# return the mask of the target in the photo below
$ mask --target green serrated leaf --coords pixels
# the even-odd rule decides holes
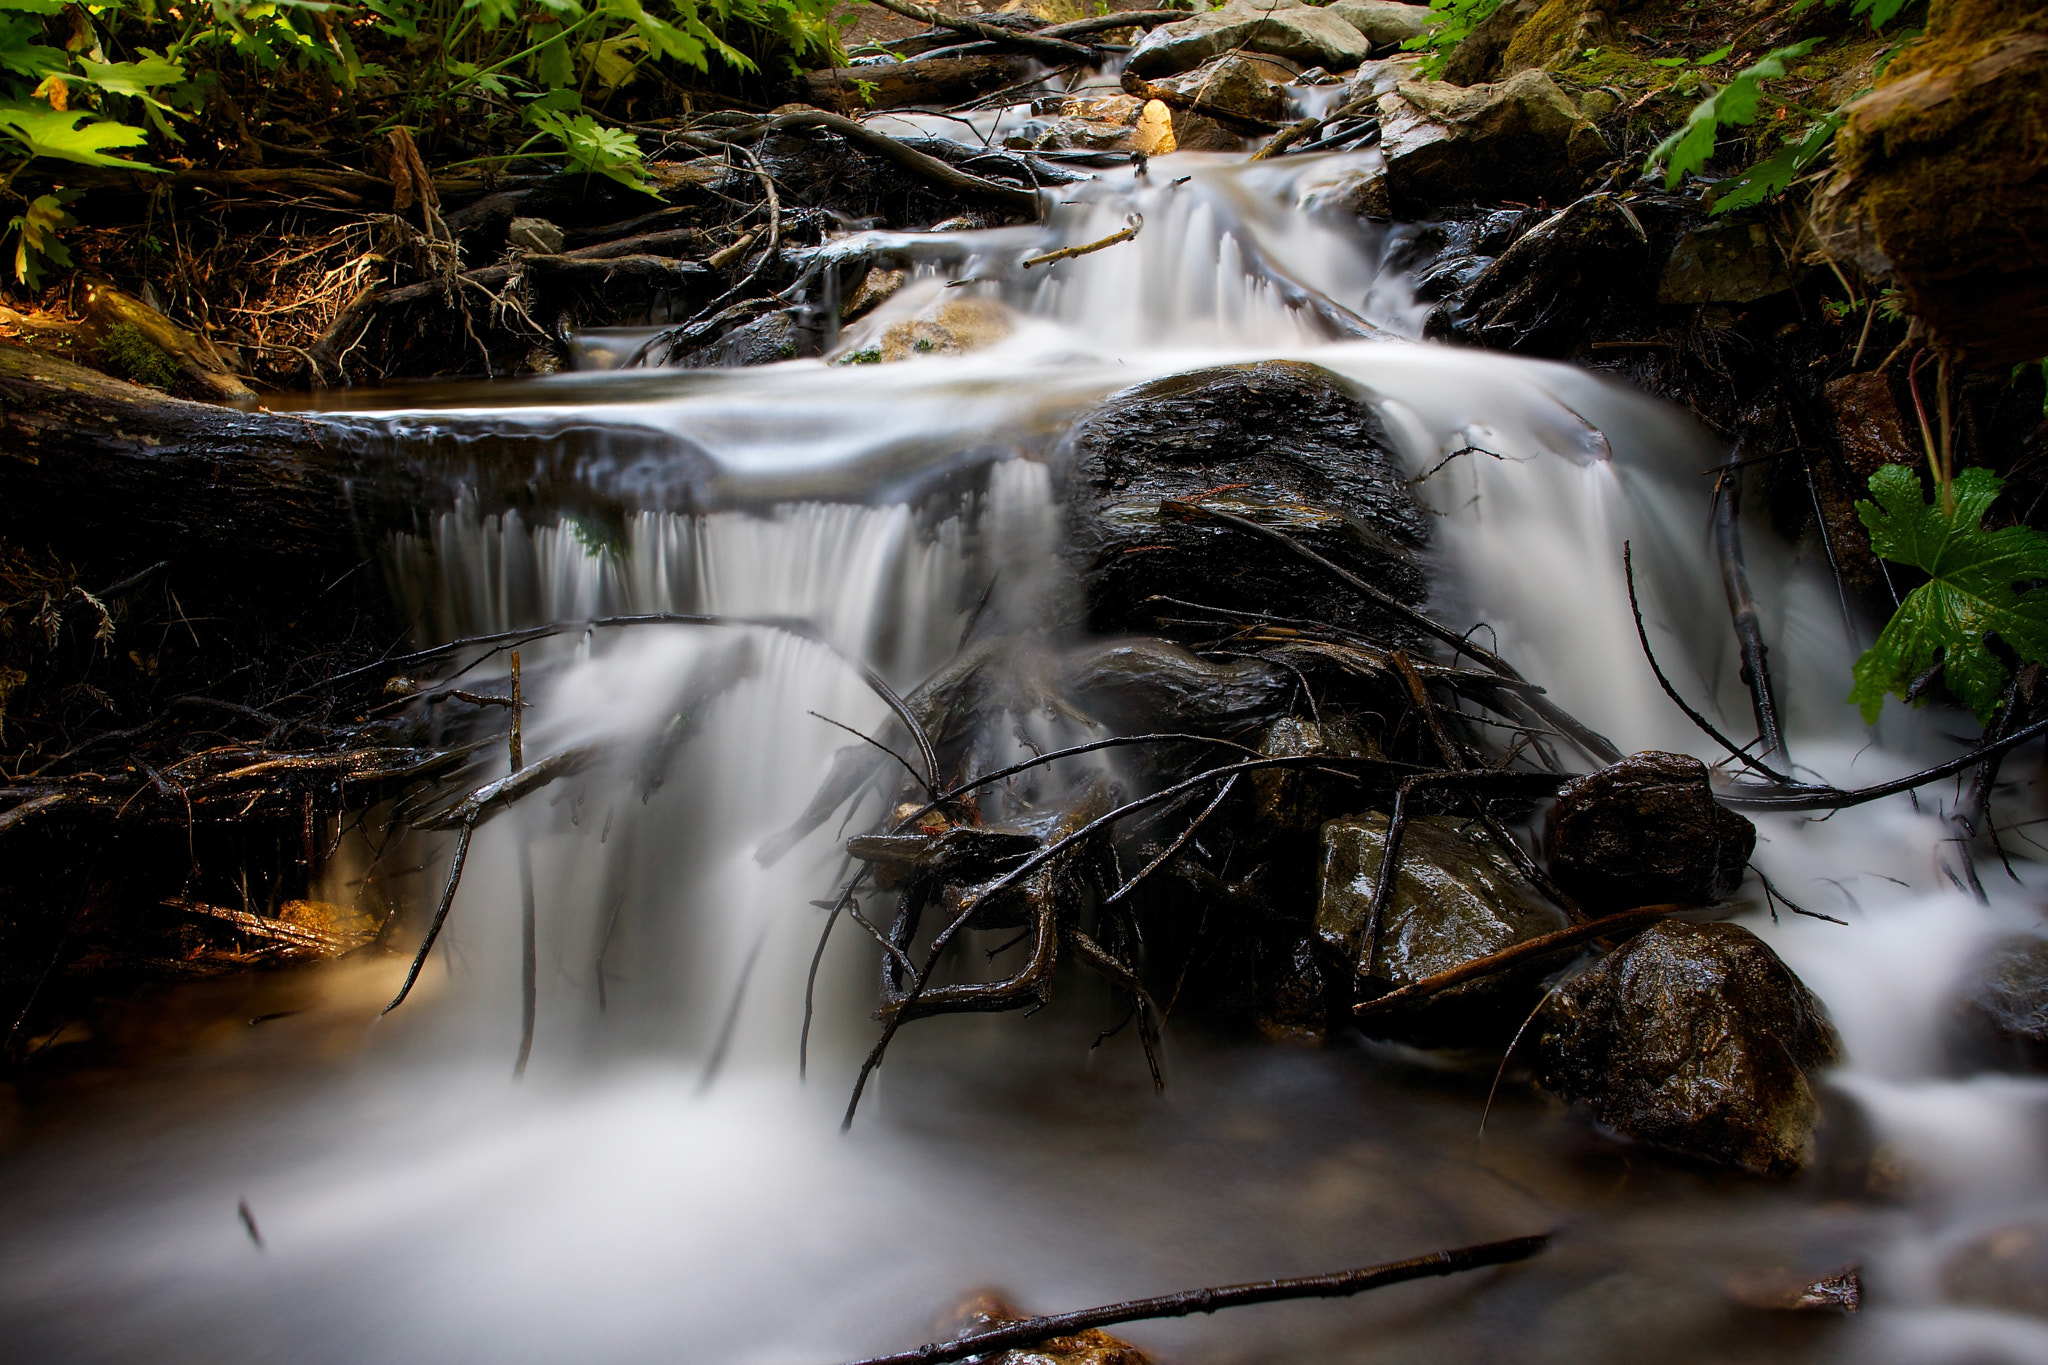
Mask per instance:
[[[1870,533],[1872,551],[1882,558],[1920,568],[1930,579],[1907,596],[1875,643],[1855,664],[1850,702],[1858,704],[1867,723],[1876,721],[1887,694],[1903,697],[1912,683],[1940,662],[1948,688],[1988,724],[2009,676],[2009,666],[1985,643],[1992,634],[2024,662],[2048,662],[2048,590],[2018,586],[2048,579],[2048,536],[2023,526],[1986,530],[1981,521],[2003,489],[2003,481],[1985,469],[1965,469],[1951,482],[1952,512],[1926,500],[1917,472],[1894,464],[1881,469],[1868,481],[1873,500],[1857,502],[1858,515]]]
[[[1753,124],[1761,106],[1763,81],[1786,75],[1786,63],[1807,55],[1820,40],[1811,39],[1774,50],[1738,73],[1727,85],[1694,107],[1683,126],[1660,143],[1650,154],[1646,169],[1664,166],[1666,188],[1675,188],[1684,175],[1700,170],[1712,157],[1721,127]]]
[[[0,133],[15,140],[31,157],[44,156],[91,166],[105,166],[154,171],[161,168],[107,154],[112,149],[139,146],[147,140],[146,130],[131,125],[108,121],[94,121],[78,127],[79,120],[93,117],[88,110],[58,111],[38,101],[9,100],[0,103]]]

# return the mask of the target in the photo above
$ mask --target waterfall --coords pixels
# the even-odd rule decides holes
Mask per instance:
[[[388,1020],[364,1023],[389,969],[344,967],[307,1032],[329,1048],[308,1078],[282,1065],[264,1100],[34,1158],[29,1174],[99,1171],[84,1205],[33,1185],[0,1224],[0,1310],[43,1359],[546,1360],[822,1361],[919,1341],[947,1295],[990,1281],[1044,1307],[1357,1263],[1453,1242],[1488,1220],[1573,1226],[1557,1273],[1512,1282],[1515,1321],[1444,1318],[1449,1293],[1160,1328],[1144,1339],[1180,1361],[1356,1358],[1361,1339],[1435,1358],[1646,1359],[1721,1329],[1719,1285],[1690,1263],[1738,1264],[1758,1246],[1867,1255],[1875,1307],[1844,1341],[1859,1361],[2048,1359],[2048,1328],[1940,1301],[1933,1267],[1956,1238],[2044,1200],[2043,1081],[1950,1075],[1938,1044],[1955,979],[1994,934],[2039,929],[2032,862],[1986,873],[1982,903],[1959,882],[1942,787],[1836,816],[1764,816],[1755,863],[1799,904],[1849,922],[1740,913],[1827,1002],[1849,1053],[1836,1079],[1913,1184],[1895,1211],[1839,1212],[1802,1190],[1723,1185],[1639,1158],[1629,1187],[1590,1189],[1550,1110],[1495,1111],[1480,1148],[1469,1109],[1390,1061],[1168,1040],[1172,1085],[1155,1102],[1127,1038],[1098,1049],[1040,1019],[960,1019],[905,1032],[862,1129],[832,1134],[852,1066],[873,1037],[872,946],[846,928],[824,961],[809,1088],[798,1087],[794,1060],[812,948],[843,864],[837,819],[765,867],[755,851],[804,807],[838,751],[889,718],[863,667],[904,691],[952,656],[975,618],[1026,627],[1060,608],[1059,441],[1077,417],[1114,390],[1193,366],[1264,357],[1306,358],[1344,375],[1379,412],[1433,517],[1433,612],[1495,631],[1499,653],[1622,746],[1721,756],[1664,697],[1638,648],[1621,562],[1631,544],[1652,645],[1677,687],[1740,736],[1749,710],[1704,525],[1708,467],[1725,457],[1686,417],[1616,383],[1564,366],[1373,338],[1419,330],[1409,283],[1379,268],[1383,239],[1330,206],[1376,152],[1261,162],[1185,153],[1060,190],[1046,227],[921,235],[928,266],[834,355],[742,372],[586,371],[516,384],[344,400],[420,449],[521,430],[575,471],[573,507],[476,496],[387,547],[385,566],[421,645],[559,622],[680,612],[730,622],[583,627],[523,645],[527,757],[598,744],[603,762],[484,826],[420,991]],[[1956,751],[1947,720],[1893,706],[1873,736],[1841,700],[1872,622],[1845,619],[1824,560],[1758,533],[1749,554],[1801,768],[1848,787],[1903,774]],[[967,278],[1011,314],[1009,336],[972,353],[866,367],[835,362]],[[540,928],[537,1051],[518,1087],[520,849],[530,861]],[[1024,254],[1097,241],[1137,215],[1138,237],[1042,274],[1010,269]],[[224,1210],[248,1200],[272,1248],[257,1258]],[[423,845],[411,899],[431,901],[446,855]],[[509,663],[495,653],[465,678],[499,691]],[[335,864],[336,896],[366,875],[368,853]],[[845,819],[858,831],[884,815],[872,793]],[[603,336],[581,339],[591,357],[634,348]]]

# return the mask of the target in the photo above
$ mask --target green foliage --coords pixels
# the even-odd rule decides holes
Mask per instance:
[[[1743,69],[1725,86],[1694,107],[1683,126],[1662,141],[1651,153],[1645,170],[1664,167],[1666,188],[1674,188],[1684,176],[1702,169],[1712,157],[1722,128],[1751,125],[1756,119],[1763,99],[1763,81],[1786,75],[1786,63],[1807,55],[1820,40],[1810,39],[1772,51],[1752,65]]]
[[[108,328],[101,342],[102,357],[109,372],[137,383],[159,388],[168,388],[177,377],[177,365],[170,356],[157,346],[137,327],[130,323],[118,323]]]
[[[1420,64],[1421,73],[1433,80],[1441,76],[1452,50],[1500,7],[1502,0],[1429,0],[1433,20],[1431,27],[1402,45],[1405,50],[1420,51],[1426,53]]]
[[[549,109],[531,110],[529,118],[534,125],[560,142],[570,166],[574,171],[605,176],[625,186],[659,196],[650,183],[648,167],[634,134],[601,125],[587,113],[570,115]]]
[[[1874,501],[1859,501],[1856,510],[1870,534],[1873,552],[1886,560],[1915,566],[1930,576],[1903,601],[1875,644],[1856,662],[1850,702],[1860,705],[1866,723],[1876,721],[1887,694],[1904,697],[1910,685],[1940,662],[1948,688],[1986,723],[1998,705],[2010,668],[1986,643],[1992,634],[2024,662],[2048,662],[2048,590],[2031,585],[2048,578],[2048,536],[2021,525],[1989,531],[1981,522],[2003,488],[2003,481],[1985,469],[1967,469],[1954,476],[1948,509],[1925,499],[1919,475],[1909,467],[1889,464],[1868,481]]]
[[[41,291],[45,270],[51,266],[67,270],[74,264],[69,250],[57,235],[61,230],[75,224],[65,207],[79,196],[78,191],[60,190],[55,193],[39,196],[27,205],[23,213],[10,220],[6,229],[16,237],[15,272],[17,280],[33,291]]]
[[[868,347],[850,352],[837,362],[842,365],[861,365],[882,363],[882,353],[878,347]]]
[[[1833,137],[1846,118],[1843,111],[1839,109],[1808,126],[1798,141],[1789,141],[1774,155],[1752,165],[1716,186],[1711,197],[1710,213],[1716,215],[1756,206],[1787,190],[1797,178],[1824,157],[1831,148]]]
[[[1867,16],[1872,30],[1880,30],[1917,0],[1798,0],[1789,13],[1796,15],[1821,4],[1834,9],[1847,2],[1851,18]]]

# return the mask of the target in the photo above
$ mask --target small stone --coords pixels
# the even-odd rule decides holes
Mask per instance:
[[[1144,102],[1140,117],[1131,137],[1132,149],[1148,156],[1162,156],[1178,150],[1171,109],[1161,101],[1154,99]]]
[[[1658,301],[1665,304],[1750,303],[1788,290],[1793,283],[1783,256],[1762,223],[1734,221],[1712,223],[1690,231],[1676,244],[1658,282]]]
[[[1545,840],[1552,877],[1590,911],[1612,911],[1660,903],[1706,904],[1725,899],[1739,887],[1755,844],[1754,824],[1714,800],[1705,763],[1688,756],[1646,750],[1565,785],[1560,791],[1548,821]]]
[[[1133,1346],[1099,1329],[1091,1329],[1068,1336],[1051,1338],[1034,1345],[972,1357],[982,1365],[1151,1365],[1150,1358]],[[996,1293],[983,1292],[970,1297],[941,1327],[942,1334],[959,1338],[1024,1320],[1029,1316]]]
[[[870,312],[899,291],[909,276],[905,270],[873,267],[847,297],[841,308],[841,321],[852,321]]]
[[[1908,433],[1888,375],[1882,371],[1872,371],[1831,380],[1822,389],[1859,495],[1871,475],[1886,464],[1916,464],[1921,457]]]
[[[1813,1160],[1819,1106],[1808,1074],[1839,1059],[1840,1044],[1822,1006],[1768,946],[1741,926],[1723,923],[1699,925],[1669,920],[1655,924],[1552,993],[1542,1006],[1539,1048],[1543,1084],[1560,1095],[1585,1101],[1598,1121],[1625,1136],[1702,1160],[1777,1177],[1795,1174]]]
[[[1863,1290],[1859,1266],[1851,1265],[1817,1279],[1789,1270],[1766,1270],[1747,1273],[1735,1277],[1726,1284],[1727,1295],[1738,1305],[1767,1311],[1805,1312],[1828,1311],[1854,1314],[1861,1311]]]
[[[517,217],[509,224],[507,240],[512,247],[538,254],[551,255],[562,251],[565,239],[563,230],[548,220],[534,217]]]
[[[2048,940],[2018,935],[1998,943],[1973,972],[1955,1006],[1967,1060],[2011,1071],[2048,1071]]]
[[[1366,939],[1390,821],[1385,814],[1369,813],[1332,820],[1323,827],[1323,871],[1315,931],[1328,954],[1348,967],[1355,981],[1405,986],[1568,925],[1564,913],[1545,899],[1483,829],[1464,819],[1435,816],[1405,820],[1391,913],[1383,916],[1368,962]],[[1538,963],[1527,970],[1469,981],[1420,1002],[1365,1017],[1373,1033],[1429,1046],[1505,1042],[1536,1001],[1535,981],[1551,964]]]

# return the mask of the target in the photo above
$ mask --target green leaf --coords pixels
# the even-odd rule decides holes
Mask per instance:
[[[591,115],[582,113],[572,115],[528,105],[528,121],[561,142],[572,170],[602,175],[628,187],[658,196],[636,137],[624,130],[602,126]]]
[[[161,111],[170,108],[154,92],[161,88],[182,83],[187,75],[182,63],[164,57],[148,49],[141,49],[143,60],[114,63],[102,63],[82,57],[77,58],[79,73],[71,78],[91,84],[109,93],[144,100],[156,123],[162,124]]]
[[[41,19],[0,16],[0,67],[38,83],[47,76],[64,72],[68,69],[67,53],[36,41],[43,36],[43,25]]]
[[[1830,149],[1834,136],[1844,121],[1843,112],[1837,111],[1811,126],[1801,141],[1788,145],[1775,154],[1715,186],[1710,209],[1711,214],[1717,215],[1755,206],[1781,193]]]
[[[41,291],[45,266],[51,265],[68,269],[74,264],[68,248],[58,237],[60,230],[75,225],[75,221],[65,210],[65,205],[79,197],[80,191],[60,190],[55,193],[42,195],[31,202],[24,213],[10,220],[8,230],[16,234],[15,272],[18,280],[33,291]]]
[[[92,116],[88,110],[57,111],[40,102],[17,100],[0,101],[0,133],[15,140],[31,157],[44,156],[91,166],[106,166],[155,171],[161,168],[107,154],[110,149],[139,146],[148,138],[143,128],[110,121],[94,121],[78,127],[78,121]]]
[[[66,8],[66,0],[0,0],[0,10],[12,11],[42,15],[56,14]]]
[[[1653,170],[1661,164],[1666,170],[1665,188],[1675,188],[1684,175],[1700,170],[1712,157],[1722,126],[1747,126],[1756,120],[1762,97],[1762,81],[1786,75],[1785,63],[1807,55],[1820,40],[1810,39],[1775,50],[1737,74],[1726,86],[1694,107],[1683,126],[1660,143],[1650,155],[1645,169]]]
[[[2048,662],[2048,590],[2016,586],[2048,579],[2048,536],[2023,526],[1986,530],[1981,521],[2003,489],[2003,481],[1985,469],[1965,469],[1951,482],[1952,512],[1925,500],[1918,473],[1908,467],[1890,464],[1873,475],[1868,484],[1875,501],[1858,501],[1857,512],[1870,534],[1872,551],[1882,558],[1920,568],[1930,579],[1907,596],[1870,650],[1855,663],[1850,701],[1860,706],[1866,724],[1876,721],[1887,694],[1903,697],[1911,684],[1940,661],[1948,688],[1988,724],[2010,674],[2007,664],[1986,645],[1992,634],[2024,662]]]
[[[463,9],[472,9],[477,12],[479,26],[486,32],[494,32],[502,24],[511,22],[516,16],[518,8],[518,0],[464,0]]]

